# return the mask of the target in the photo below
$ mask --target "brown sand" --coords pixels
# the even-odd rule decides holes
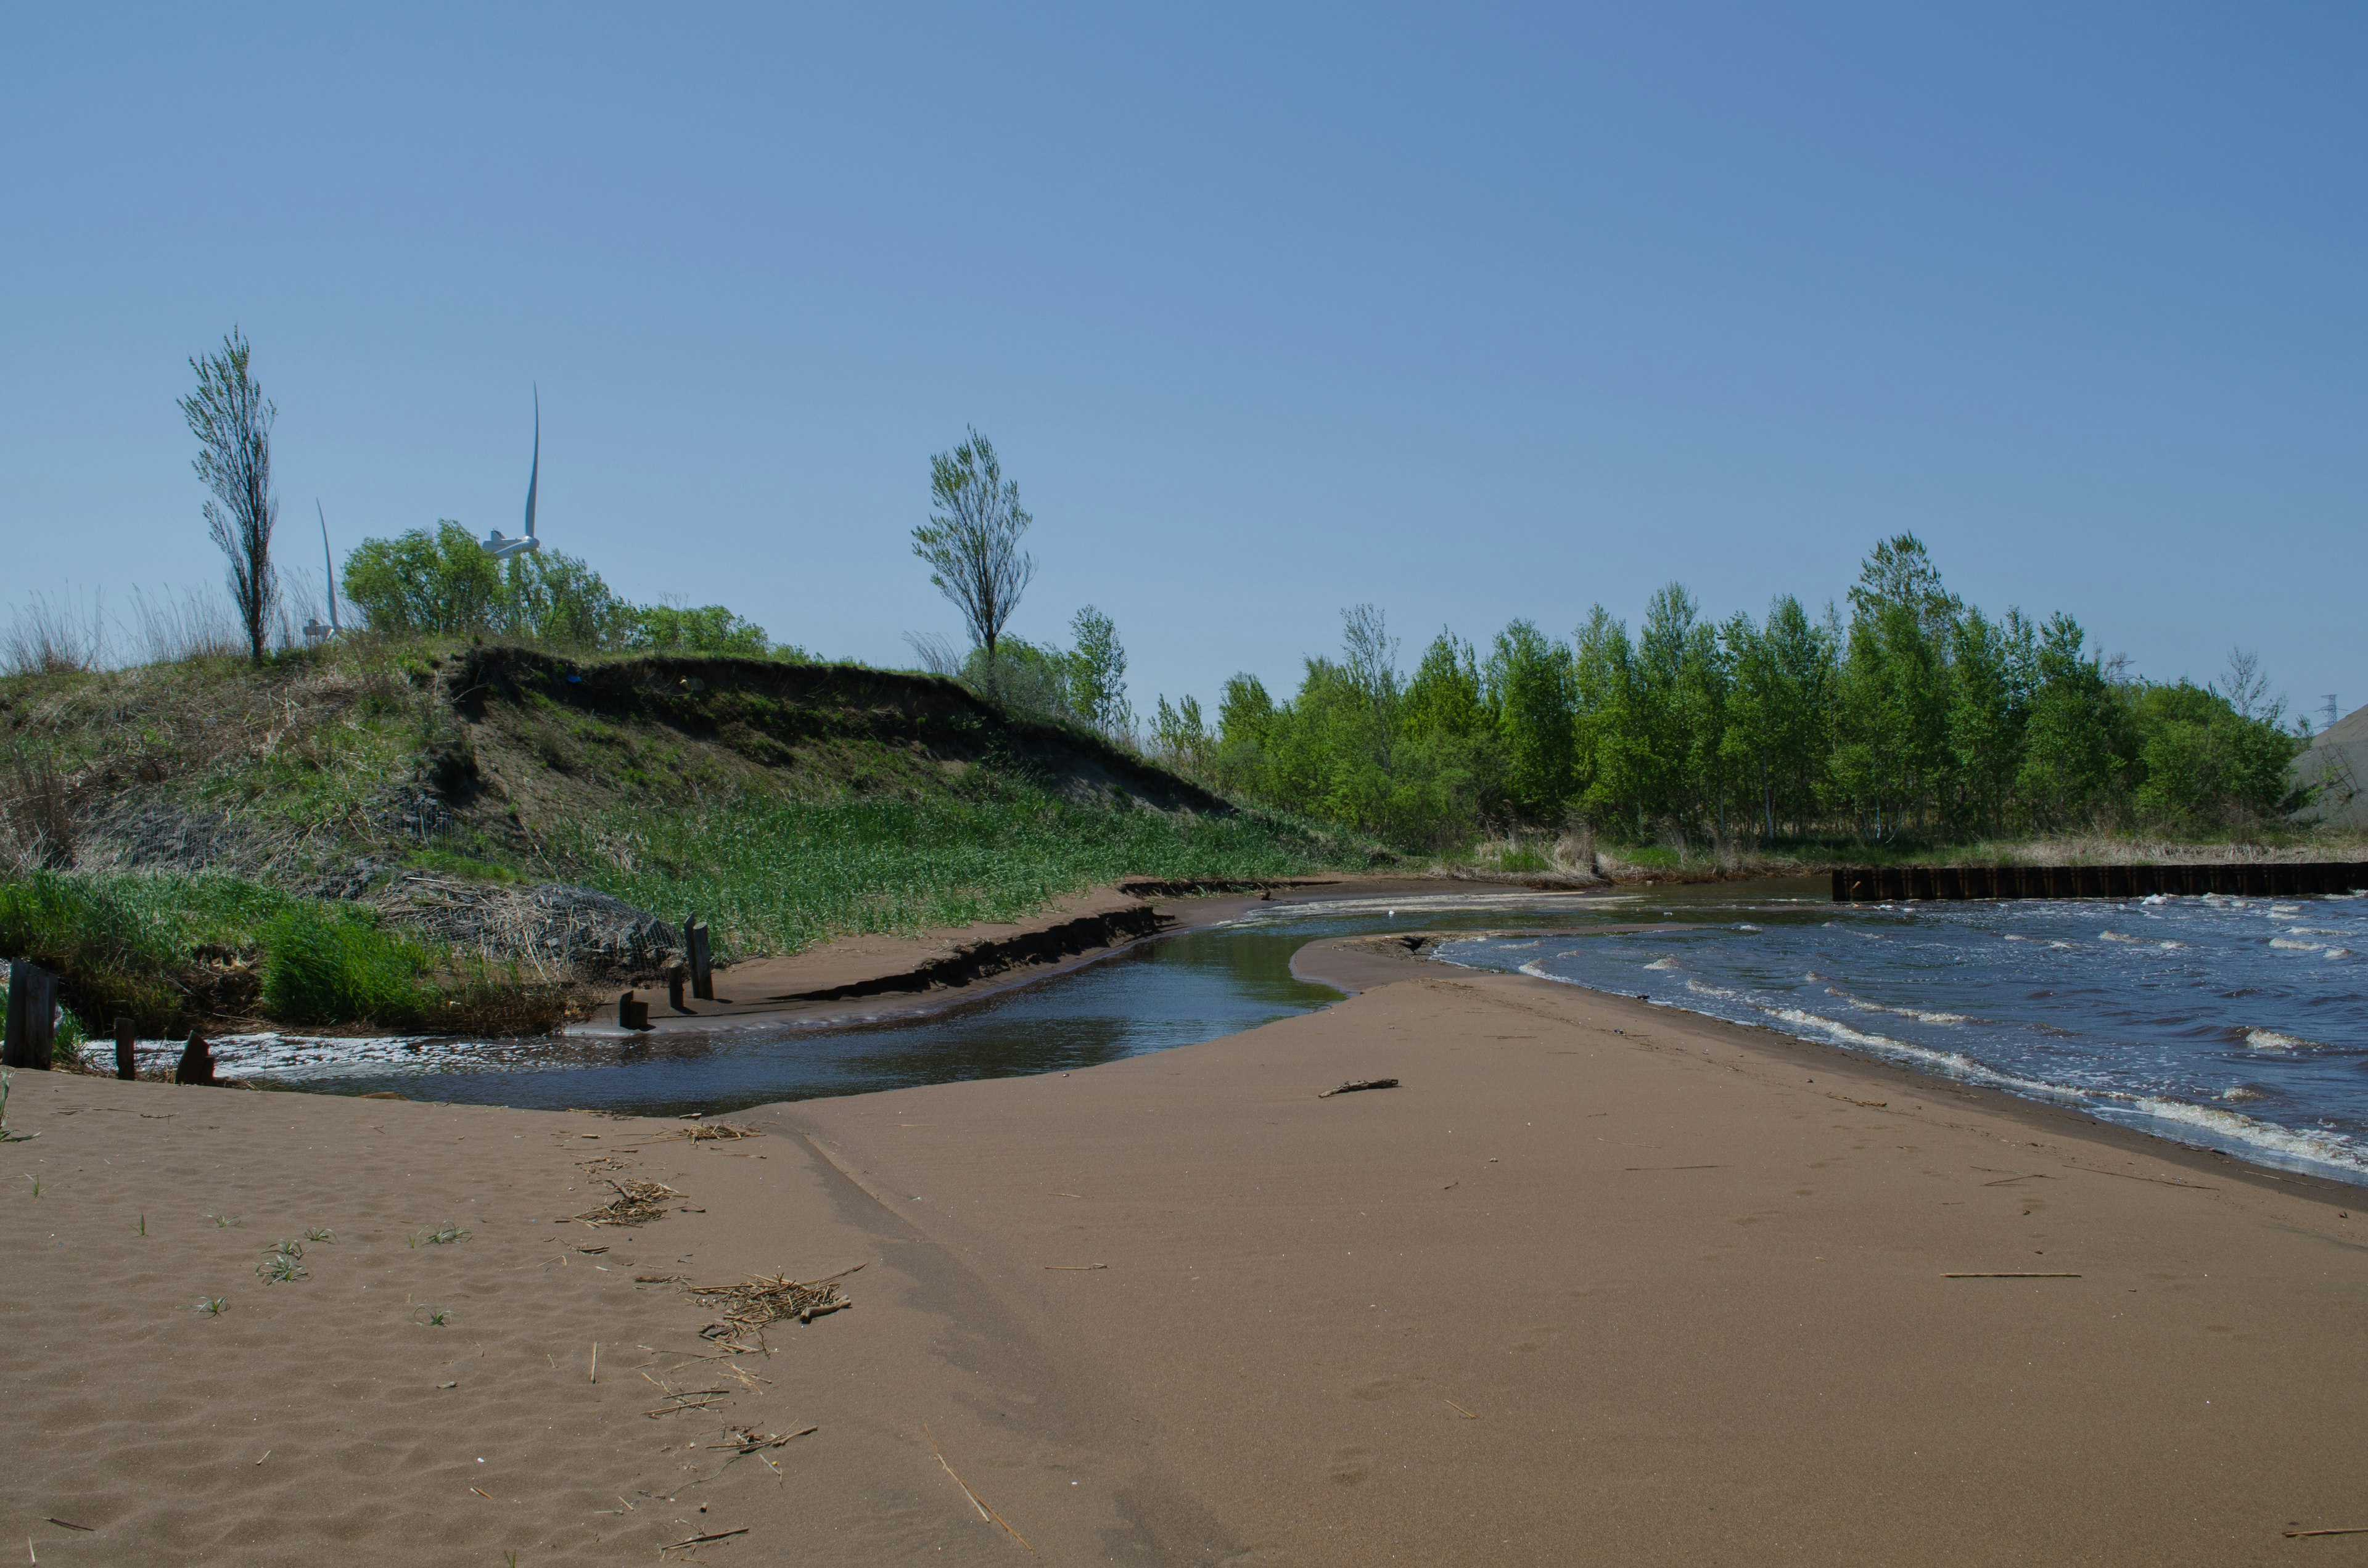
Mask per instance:
[[[2283,1529],[2368,1525],[2368,1227],[2349,1189],[2281,1176],[1744,1030],[1518,977],[1458,973],[1334,949],[1301,966],[1370,989],[1325,1013],[1074,1074],[929,1087],[735,1114],[769,1135],[734,1142],[657,1141],[681,1124],[17,1075],[11,1125],[42,1136],[0,1152],[0,1529],[54,1562],[628,1562],[699,1534],[749,1531],[670,1555],[712,1562],[2342,1562],[2368,1561],[2368,1536],[2284,1540]],[[813,1278],[858,1263],[851,1312],[774,1329],[733,1376],[698,1330],[718,1314],[649,1273],[724,1284],[761,1269]],[[633,1231],[552,1223],[608,1196],[586,1164],[606,1158],[681,1191],[665,1219]],[[265,1286],[251,1270],[269,1242],[326,1225],[302,1282]],[[670,1415],[655,1381],[724,1392],[712,1411]],[[704,1444],[819,1427],[758,1457]],[[1402,1087],[1317,1098],[1339,1081],[1378,1076]],[[465,1243],[405,1245],[446,1222],[469,1228]]]

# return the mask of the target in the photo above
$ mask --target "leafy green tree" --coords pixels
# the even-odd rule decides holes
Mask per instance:
[[[1525,619],[1514,621],[1497,637],[1486,667],[1487,697],[1496,715],[1504,765],[1503,799],[1516,820],[1533,825],[1559,825],[1569,804],[1575,770],[1574,687],[1571,652]]]
[[[1215,742],[1207,730],[1198,699],[1188,695],[1174,708],[1163,694],[1157,699],[1151,737],[1155,755],[1169,766],[1196,776],[1206,773]]]
[[[973,427],[962,445],[931,458],[933,510],[928,521],[913,529],[913,551],[931,567],[931,581],[961,611],[973,643],[986,653],[985,670],[991,683],[996,674],[996,650],[1002,632],[1034,574],[1034,562],[1019,545],[1032,518],[1020,506],[1017,483],[1005,480],[992,443]]]
[[[2109,795],[2124,767],[2123,713],[2100,660],[2084,651],[2085,632],[2070,616],[2058,612],[2041,629],[2035,663],[2038,676],[2016,787],[2035,824],[2048,829],[2081,824],[2094,819],[2110,802]]]
[[[1069,703],[1080,720],[1113,736],[1132,733],[1133,718],[1123,678],[1128,662],[1112,619],[1089,605],[1077,612],[1070,624],[1075,645],[1065,658]]]
[[[1922,823],[1947,786],[1950,684],[1947,660],[1952,627],[1960,606],[1944,589],[1923,545],[1911,534],[1881,542],[1864,563],[1859,584],[1850,590],[1852,615],[1837,708],[1838,743],[1833,753],[1833,784],[1857,817],[1861,835],[1883,841]]]
[[[500,568],[466,529],[447,518],[433,530],[412,529],[392,540],[366,540],[347,555],[342,577],[343,591],[371,631],[394,635],[464,635],[487,630],[505,586]]]

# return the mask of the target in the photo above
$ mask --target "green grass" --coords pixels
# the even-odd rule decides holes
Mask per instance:
[[[272,919],[260,935],[266,953],[260,997],[271,1017],[290,1023],[319,1024],[364,1019],[399,1027],[416,1022],[425,1010],[422,981],[430,967],[429,955],[420,947],[381,932],[373,920],[358,912],[312,904],[292,904]]]
[[[1326,835],[1271,818],[1181,816],[1148,810],[1080,807],[1024,786],[1005,785],[965,794],[805,801],[750,800],[689,812],[619,812],[591,829],[565,829],[566,857],[588,883],[673,920],[693,910],[736,952],[791,951],[841,934],[891,932],[1017,918],[1065,895],[1131,874],[1170,880],[1247,880],[1306,874],[1340,864],[1343,849]]]
[[[262,1016],[277,1023],[316,1026],[364,1023],[391,1028],[535,1032],[551,1026],[555,1001],[545,991],[381,931],[369,908],[289,894],[237,877],[218,874],[40,872],[0,881],[0,953],[25,958],[59,975],[76,1018],[64,1040],[79,1050],[80,1019],[130,1017],[143,1029],[161,1032],[194,1016]]]

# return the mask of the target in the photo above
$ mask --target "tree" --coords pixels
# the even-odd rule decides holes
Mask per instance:
[[[938,509],[913,531],[914,552],[931,566],[931,581],[961,611],[974,645],[985,652],[987,679],[994,683],[996,645],[1034,573],[1033,559],[1019,550],[1019,540],[1033,519],[1020,506],[1017,483],[1005,481],[991,442],[973,427],[961,447],[931,458],[932,496]]]
[[[212,539],[228,558],[232,597],[249,642],[252,661],[260,665],[265,651],[267,621],[278,600],[278,586],[270,558],[270,540],[276,525],[277,502],[271,491],[269,437],[277,414],[250,373],[250,347],[235,325],[217,353],[189,359],[199,382],[196,391],[177,403],[201,449],[192,465],[211,494],[202,511]]]
[[[1122,735],[1133,732],[1133,716],[1122,677],[1128,662],[1111,619],[1089,605],[1078,611],[1070,624],[1076,645],[1065,657],[1069,699],[1078,718],[1110,735]]]
[[[1529,620],[1516,620],[1497,637],[1486,668],[1487,686],[1497,713],[1504,759],[1506,801],[1520,820],[1540,826],[1558,826],[1570,794],[1575,750],[1573,674],[1570,649],[1546,637]]]

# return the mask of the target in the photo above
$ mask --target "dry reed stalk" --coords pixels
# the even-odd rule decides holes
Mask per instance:
[[[1034,1555],[1034,1549],[1019,1533],[985,1503],[952,1469],[946,1460],[932,1433],[925,1422],[924,1431],[940,1465],[979,1511],[983,1519],[988,1519],[999,1526],[1026,1550]]]

